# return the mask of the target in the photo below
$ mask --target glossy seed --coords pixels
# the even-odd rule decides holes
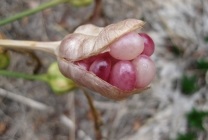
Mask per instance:
[[[139,33],[139,35],[143,38],[144,42],[144,49],[142,53],[143,54],[148,55],[146,56],[150,56],[154,53],[155,47],[155,46],[154,42],[150,36],[145,33]]]
[[[114,65],[111,72],[110,76],[109,83],[117,87],[122,90],[126,91],[130,91],[134,89],[135,85],[136,77],[135,70],[131,62],[127,61],[120,61]]]
[[[144,43],[142,37],[138,36],[139,35],[135,32],[132,32],[125,35],[115,42],[110,45],[110,52],[109,52],[111,56],[119,60],[131,60],[138,56],[140,54],[141,54],[144,48]]]
[[[107,81],[108,78],[111,70],[111,62],[110,58],[104,57],[99,57],[101,58],[97,58],[91,65],[89,69],[89,71],[93,72],[95,75],[104,80]]]
[[[154,63],[148,56],[145,55],[141,55],[139,56],[135,59],[132,62],[132,63],[134,66],[136,70],[136,88],[143,88],[149,85],[153,79],[155,75],[156,69]]]

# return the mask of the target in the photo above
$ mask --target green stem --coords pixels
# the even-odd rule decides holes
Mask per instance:
[[[36,80],[46,82],[48,82],[48,79],[46,74],[36,75],[27,74],[23,73],[15,72],[4,70],[0,70],[0,75],[6,76],[9,77],[17,78],[21,78],[29,80]]]
[[[27,10],[22,12],[10,17],[6,18],[2,20],[0,20],[0,26],[2,26],[15,21],[27,16],[31,15],[43,10],[57,5],[63,3],[67,2],[69,0],[51,0],[51,1],[44,3],[41,5],[33,9]]]

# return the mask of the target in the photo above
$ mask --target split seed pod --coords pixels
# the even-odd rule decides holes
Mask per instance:
[[[112,85],[101,79],[91,72],[82,69],[78,66],[73,63],[76,61],[81,60],[109,51],[110,44],[117,40],[121,37],[130,32],[135,31],[141,29],[144,24],[144,22],[140,20],[132,19],[129,19],[107,26],[103,28],[92,25],[84,25],[77,28],[74,33],[70,34],[63,39],[57,51],[58,61],[59,67],[61,71],[65,76],[70,78],[76,83],[81,86],[86,87],[108,98],[116,100],[120,100],[125,98],[135,93],[138,93],[146,89],[136,89],[130,92],[128,91],[124,91]]]
[[[27,41],[11,40],[0,39],[0,46],[9,48],[22,49],[38,50],[55,54],[58,60],[58,64],[62,74],[74,81],[77,85],[85,87],[98,93],[108,98],[116,100],[120,100],[125,98],[135,93],[138,93],[148,88],[140,89],[136,89],[132,91],[124,91],[114,86],[99,78],[91,72],[84,70],[77,65],[74,64],[75,61],[81,60],[109,51],[109,47],[112,43],[120,38],[126,34],[133,31],[140,30],[144,24],[144,22],[140,20],[132,19],[128,19],[123,21],[107,26],[103,28],[92,25],[84,25],[77,28],[74,32],[65,37],[62,41],[48,42]]]

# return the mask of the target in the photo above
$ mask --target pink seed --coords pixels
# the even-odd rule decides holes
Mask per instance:
[[[86,70],[89,70],[90,65],[98,58],[103,57],[110,57],[109,53],[104,53],[94,56],[92,56],[83,60],[77,61],[73,63],[75,64]]]
[[[132,62],[134,66],[136,69],[136,88],[143,88],[149,85],[153,79],[155,75],[156,69],[154,63],[148,56],[144,55],[142,55],[138,56],[136,59],[135,58]]]
[[[150,36],[145,33],[139,33],[139,35],[143,38],[144,42],[144,49],[142,53],[143,54],[148,55],[146,56],[150,56],[154,53],[155,47],[154,42]]]
[[[130,91],[134,89],[135,85],[136,77],[135,70],[131,62],[127,61],[120,61],[114,65],[111,72],[109,79],[109,83],[117,87],[122,90],[126,91]]]
[[[107,54],[104,56],[110,58],[111,62],[111,64],[112,66],[116,64],[116,63],[120,61],[120,60],[117,59],[113,57],[109,54],[109,52],[107,52]]]
[[[93,72],[95,75],[104,80],[107,81],[108,78],[110,73],[111,67],[111,62],[110,58],[104,57],[99,57],[101,58],[97,58],[91,65],[89,69],[89,71]]]
[[[76,61],[74,64],[78,65],[79,67],[85,70],[89,70],[90,64],[85,60],[79,60],[81,61]]]
[[[129,33],[120,38],[116,41],[110,45],[110,52],[109,52],[111,56],[119,60],[132,60],[140,54],[141,54],[144,48],[144,43],[142,37],[138,36],[139,35],[135,32],[130,32],[132,33]]]

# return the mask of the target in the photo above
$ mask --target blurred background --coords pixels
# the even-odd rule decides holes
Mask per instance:
[[[144,20],[146,23],[141,32],[146,32],[155,40],[156,49],[152,58],[157,66],[157,73],[155,78],[151,85],[151,89],[141,94],[135,95],[125,100],[117,102],[105,98],[95,94],[90,93],[98,113],[102,121],[99,130],[94,129],[94,122],[93,113],[89,106],[88,102],[81,90],[75,90],[63,95],[58,95],[54,94],[50,87],[45,82],[27,80],[20,78],[11,78],[0,75],[0,139],[3,140],[74,140],[90,140],[99,139],[96,134],[101,132],[102,140],[208,140],[208,134],[208,38],[208,1],[204,0],[142,0],[122,0],[118,1],[106,0],[97,0],[85,6],[70,4],[61,4],[21,19],[21,20],[0,27],[1,38],[20,40],[53,41],[60,40],[79,26],[86,23],[92,23],[99,26],[105,26],[125,19],[132,18]],[[57,60],[52,55],[37,51],[17,50],[9,50],[6,54],[10,57],[10,62],[6,70],[11,71],[20,72],[30,74],[38,74],[45,73],[50,64]],[[7,0],[5,1],[0,1],[0,20],[13,15],[19,12],[36,7],[47,0]],[[5,54],[6,50],[0,52]]]

